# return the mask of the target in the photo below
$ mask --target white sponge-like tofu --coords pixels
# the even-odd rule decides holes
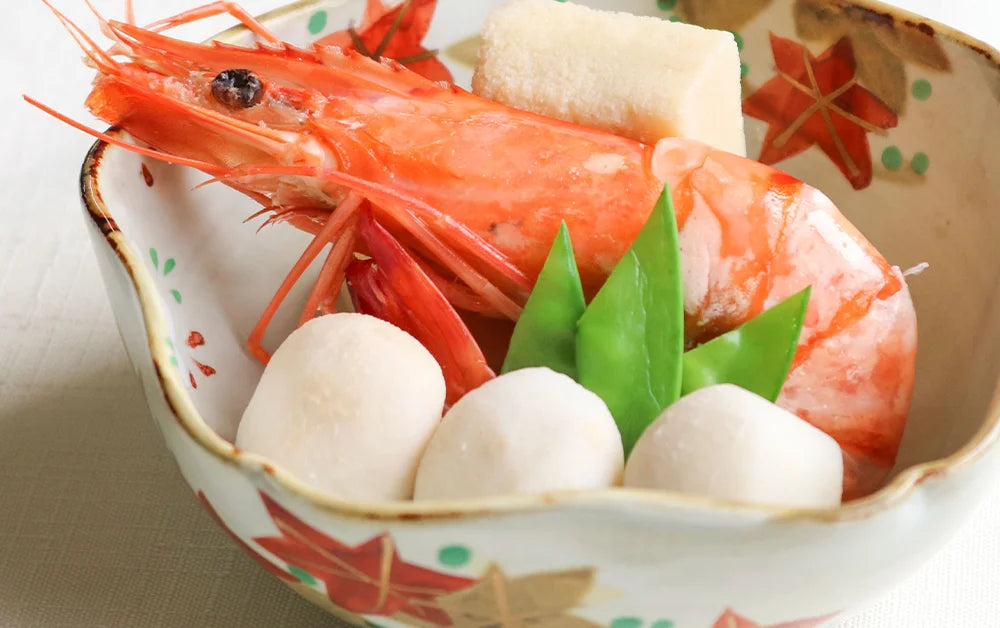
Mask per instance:
[[[652,145],[663,137],[687,137],[745,157],[746,152],[741,105],[741,75],[738,49],[732,33],[624,13],[601,11],[551,0],[514,0],[494,11],[486,22],[472,89],[476,94],[516,108],[611,132]]]
[[[646,429],[633,449],[626,465],[624,485],[705,495],[739,502],[802,508],[825,508],[838,506],[841,500],[843,477],[842,451],[834,439],[805,421],[761,397],[736,386],[723,384],[696,390],[670,406]]]

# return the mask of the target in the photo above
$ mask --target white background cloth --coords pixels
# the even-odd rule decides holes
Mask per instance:
[[[28,107],[19,97],[25,91],[83,120],[91,121],[80,105],[92,75],[79,64],[79,52],[38,0],[8,0],[0,21],[0,161],[3,167],[0,190],[0,626],[178,626],[329,626],[333,621],[288,590],[241,552],[198,506],[160,442],[119,339],[83,225],[77,198],[77,171],[90,140]],[[979,512],[935,559],[892,592],[832,623],[837,628],[975,628],[1000,626],[1000,481]],[[983,0],[897,0],[900,5],[956,27],[1000,48],[1000,4]],[[137,0],[140,23],[200,4],[195,0]],[[201,39],[229,24],[225,17],[182,30],[181,36]],[[56,0],[69,15],[91,26],[82,0]],[[246,0],[242,3],[254,14],[279,5],[284,0]],[[122,0],[94,0],[100,10],[117,16]]]

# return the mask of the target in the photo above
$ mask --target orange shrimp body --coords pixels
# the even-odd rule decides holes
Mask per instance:
[[[105,20],[103,30],[117,42],[103,53],[70,24],[99,73],[87,104],[95,115],[151,145],[159,158],[198,167],[254,198],[274,213],[272,221],[285,221],[318,235],[287,281],[292,282],[328,242],[333,245],[302,319],[328,310],[345,276],[355,293],[355,305],[392,320],[421,339],[443,364],[451,401],[493,375],[453,308],[516,320],[562,220],[569,227],[586,291],[593,295],[638,234],[666,180],[673,190],[681,234],[687,337],[691,346],[729,330],[810,284],[813,290],[805,330],[780,404],[837,438],[846,455],[845,496],[855,497],[875,490],[893,464],[909,405],[915,361],[916,319],[904,279],[821,193],[776,169],[684,139],[667,139],[653,146],[499,105],[449,85],[429,81],[395,62],[374,60],[332,47],[294,48],[277,42],[262,26],[242,17],[268,45],[252,48],[184,43],[155,32],[184,20],[164,20],[156,30]],[[213,97],[213,77],[235,67],[259,76],[263,92],[252,107],[232,107]],[[251,337],[251,349],[266,360],[258,340],[286,290],[284,285]],[[374,262],[353,260],[355,251],[373,256]]]

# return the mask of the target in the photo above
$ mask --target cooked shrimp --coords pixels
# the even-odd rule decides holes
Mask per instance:
[[[914,369],[916,316],[903,278],[820,192],[770,167],[682,139],[670,139],[653,146],[502,106],[450,85],[432,82],[398,64],[331,47],[295,48],[284,44],[243,13],[232,11],[266,43],[249,49],[223,44],[198,45],[169,38],[157,31],[206,13],[194,11],[147,30],[128,23],[101,21],[115,45],[105,52],[62,17],[99,72],[87,104],[95,115],[154,147],[141,149],[112,136],[97,135],[145,154],[199,168],[263,204],[271,222],[286,222],[317,235],[275,296],[249,340],[254,355],[268,359],[260,343],[264,328],[293,283],[327,244],[333,244],[302,319],[329,310],[346,274],[358,307],[396,323],[420,339],[443,365],[451,402],[494,375],[455,308],[490,316],[516,319],[561,222],[570,228],[584,285],[591,295],[598,289],[642,227],[666,179],[674,190],[681,236],[686,292],[686,331],[691,346],[723,333],[810,284],[813,298],[793,369],[779,403],[836,438],[845,451],[847,498],[874,490],[893,463],[909,404]],[[355,260],[355,252],[373,257],[372,261]]]

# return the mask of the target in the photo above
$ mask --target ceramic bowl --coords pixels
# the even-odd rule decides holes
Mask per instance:
[[[869,122],[866,106],[846,114],[858,128],[838,142],[812,144],[777,165],[825,191],[894,263],[904,268],[927,262],[930,268],[910,280],[921,328],[916,395],[897,470],[889,485],[870,497],[826,513],[747,507],[672,494],[621,490],[448,503],[375,505],[343,502],[316,494],[275,464],[232,447],[236,424],[262,370],[244,349],[244,338],[307,238],[289,227],[256,232],[256,225],[241,222],[254,209],[252,201],[220,185],[193,189],[205,176],[97,144],[82,170],[82,190],[94,246],[127,350],[142,383],[153,416],[190,487],[219,524],[261,565],[304,596],[353,624],[389,626],[687,627],[810,626],[882,592],[915,569],[948,538],[997,476],[1000,406],[995,399],[1000,361],[1000,246],[1000,183],[992,173],[1000,157],[1000,71],[997,53],[959,33],[883,5],[828,0],[595,0],[586,3],[736,31],[743,55],[745,98],[788,79],[788,50],[817,64],[835,57],[851,68],[861,99],[893,113]],[[438,49],[460,84],[469,84],[479,26],[496,1],[441,0],[425,45]],[[362,0],[302,2],[262,18],[282,37],[299,45],[361,16]],[[795,129],[797,113],[778,100],[767,120],[746,119],[751,157],[760,155],[770,130]],[[292,317],[274,324],[271,346],[292,328]],[[247,34],[236,28],[221,37],[246,43]]]

